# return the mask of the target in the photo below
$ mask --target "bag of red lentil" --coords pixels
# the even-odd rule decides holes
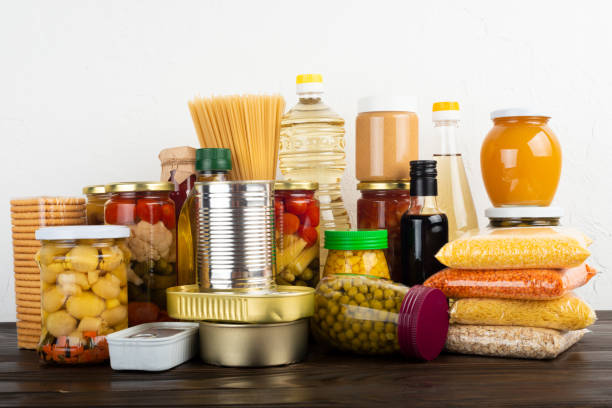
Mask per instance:
[[[493,298],[531,300],[544,300],[560,298],[573,289],[583,286],[596,274],[596,270],[585,264],[569,269],[523,269],[479,270],[445,269],[430,277],[423,285],[439,289],[449,298],[457,299],[464,298]]]

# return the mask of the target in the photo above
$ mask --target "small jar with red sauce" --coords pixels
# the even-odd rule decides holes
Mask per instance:
[[[166,288],[177,285],[176,258],[176,231],[175,206],[169,195],[174,191],[174,184],[167,182],[126,182],[109,184],[106,188],[112,195],[105,205],[104,218],[106,224],[129,226],[131,233],[127,243],[129,266],[127,275],[128,283],[128,317],[130,326],[149,322],[169,320],[166,310]]]
[[[362,182],[357,185],[357,189],[361,192],[361,197],[357,202],[357,221],[359,230],[386,229],[388,233],[388,247],[385,251],[391,279],[396,282],[400,282],[402,274],[401,267],[401,239],[400,228],[402,216],[410,206],[410,191],[408,182]]]
[[[275,183],[275,230],[276,252],[276,283],[280,285],[290,285],[315,287],[319,281],[320,270],[319,265],[319,231],[320,211],[319,202],[314,196],[319,184],[312,182],[300,182],[280,181]]]

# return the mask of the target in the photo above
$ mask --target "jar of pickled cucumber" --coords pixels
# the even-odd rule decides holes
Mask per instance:
[[[35,258],[40,270],[41,286],[41,335],[38,346],[39,359],[45,363],[68,364],[95,363],[108,360],[109,353],[106,335],[128,327],[128,250],[125,239],[131,235],[128,227],[103,225],[105,226],[66,226],[41,228],[36,231],[36,238],[42,241],[42,246]]]
[[[383,279],[379,279],[358,275],[341,274],[325,276],[316,288],[315,297],[315,312],[312,319],[313,332],[316,338],[340,350],[369,355],[390,354],[400,352],[410,358],[429,361],[437,357],[445,344],[448,327],[448,310],[447,301],[442,291],[418,285],[411,288]]]
[[[384,251],[387,247],[387,240],[388,234],[387,230],[363,230],[361,231],[325,231],[325,248],[329,250],[328,255],[324,269],[323,276],[335,274],[357,274],[380,278],[390,279],[389,271]]]

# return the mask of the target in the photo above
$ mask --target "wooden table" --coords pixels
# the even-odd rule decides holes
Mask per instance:
[[[204,365],[197,358],[173,370],[157,373],[112,371],[108,365],[75,367],[41,367],[34,352],[17,349],[14,323],[0,323],[0,406],[179,406],[207,405],[346,406],[467,406],[472,407],[507,406],[612,406],[612,311],[599,312],[599,321],[581,342],[554,361],[531,361],[452,355],[442,355],[431,363],[412,363],[399,357],[371,358],[340,354],[314,346],[305,362],[291,366],[257,369],[232,369]]]

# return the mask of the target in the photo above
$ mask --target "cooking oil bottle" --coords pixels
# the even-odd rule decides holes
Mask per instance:
[[[279,159],[279,167],[285,178],[291,181],[299,181],[318,182],[319,186],[317,197],[320,202],[321,220],[320,236],[321,250],[320,257],[321,265],[325,264],[327,252],[324,248],[324,230],[348,230],[350,226],[349,218],[342,199],[340,183],[346,164],[345,155],[344,120],[322,101],[323,89],[322,75],[317,74],[297,75],[296,85],[299,102],[283,116],[281,123]]]
[[[463,161],[462,154],[457,150],[456,135],[460,119],[458,102],[438,102],[433,104],[433,111],[432,115],[434,127],[434,134],[439,144],[438,152],[433,156],[437,162],[438,184],[438,204],[440,208],[446,215],[448,220],[449,240],[454,240],[470,230],[478,228],[478,222],[473,200]]]

